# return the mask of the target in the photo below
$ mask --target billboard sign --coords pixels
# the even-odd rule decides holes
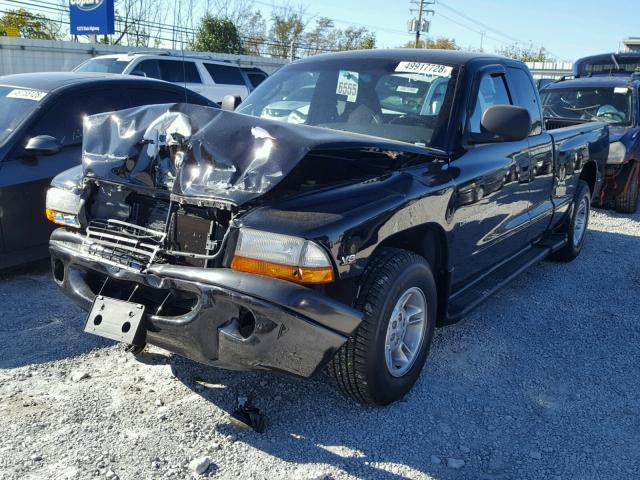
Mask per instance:
[[[71,35],[86,35],[109,34],[115,33],[114,0],[69,0]]]

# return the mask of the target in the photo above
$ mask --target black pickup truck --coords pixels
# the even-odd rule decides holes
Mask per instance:
[[[384,405],[399,399],[411,389],[425,362],[435,327],[454,322],[533,263],[550,256],[566,261],[576,258],[584,244],[591,201],[601,185],[609,144],[606,123],[581,124],[548,132],[543,127],[539,97],[528,69],[520,62],[482,54],[421,50],[380,50],[321,55],[290,64],[266,80],[234,112],[184,104],[160,105],[89,117],[85,123],[82,166],[55,179],[48,194],[49,217],[67,224],[53,233],[50,244],[54,280],[89,313],[84,330],[126,343],[135,353],[149,343],[209,365],[238,369],[268,369],[309,377],[325,368],[334,376],[340,389],[361,403]],[[261,118],[264,110],[304,87],[313,90],[308,102],[299,102],[278,118]]]

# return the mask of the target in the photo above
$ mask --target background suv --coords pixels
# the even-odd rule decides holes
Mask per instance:
[[[111,73],[116,74],[134,75],[162,80],[183,86],[202,95],[216,103],[220,104],[225,95],[240,96],[243,100],[253,87],[239,67],[226,62],[211,60],[204,57],[182,56],[167,54],[134,53],[114,54],[95,57],[86,61],[73,70],[77,72]]]

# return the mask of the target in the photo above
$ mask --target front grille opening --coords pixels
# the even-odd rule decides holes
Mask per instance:
[[[121,300],[144,304],[146,314],[160,316],[180,316],[190,313],[196,307],[198,300],[196,293],[175,289],[160,289],[148,287],[134,282],[117,279],[95,272],[87,272],[87,282],[93,294]]]
[[[121,265],[128,268],[139,270],[151,264],[155,258],[157,253],[161,248],[166,235],[161,231],[157,231],[124,222],[111,219],[106,221],[98,220],[92,220],[86,228],[87,237],[85,243],[86,249],[89,254],[102,258],[113,264]]]

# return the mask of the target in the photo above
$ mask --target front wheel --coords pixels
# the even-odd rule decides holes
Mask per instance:
[[[435,281],[429,265],[424,258],[411,252],[397,249],[385,249],[372,260],[364,275],[356,305],[364,314],[363,322],[331,361],[329,369],[341,391],[361,404],[386,405],[402,398],[415,384],[426,360],[434,330],[437,307],[437,299]]]
[[[554,255],[554,258],[558,260],[568,262],[576,258],[580,253],[586,240],[591,204],[591,191],[586,181],[580,180],[576,192],[572,209],[571,216],[565,224],[563,231],[568,237],[567,244]]]

